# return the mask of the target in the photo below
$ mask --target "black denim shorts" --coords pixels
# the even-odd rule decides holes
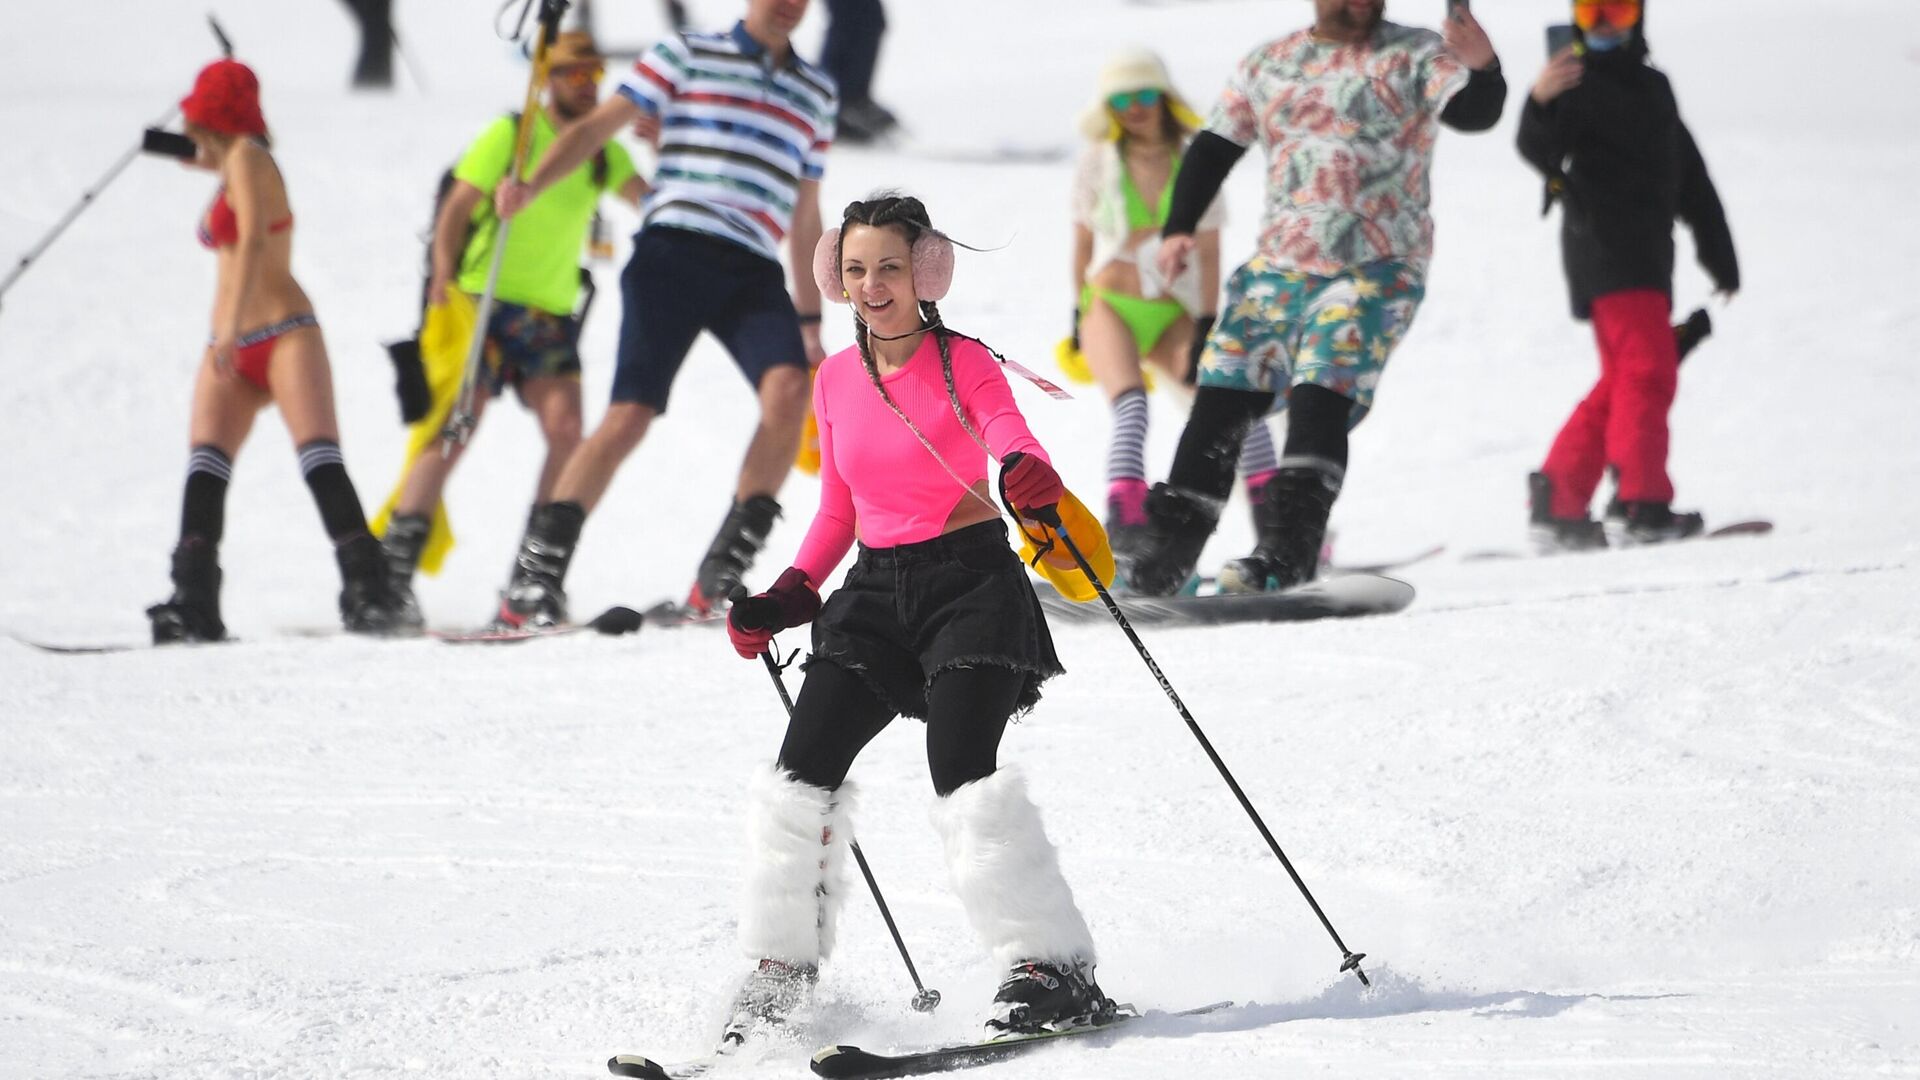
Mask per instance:
[[[857,674],[880,698],[900,714],[925,720],[928,685],[939,672],[964,667],[1001,667],[1027,674],[1015,714],[1032,709],[1046,680],[1063,671],[1027,570],[1009,545],[1004,521],[987,521],[926,541],[887,548],[860,546],[857,559],[840,588],[829,596],[813,625],[812,654],[807,663],[829,660]]]

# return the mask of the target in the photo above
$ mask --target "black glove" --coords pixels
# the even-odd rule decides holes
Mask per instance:
[[[1216,314],[1209,313],[1195,317],[1194,336],[1190,347],[1189,364],[1183,381],[1190,386],[1196,385],[1202,357],[1208,340],[1216,321]]]
[[[411,424],[421,421],[432,409],[432,399],[422,361],[418,338],[389,343],[386,347],[396,371],[396,390],[403,422]]]

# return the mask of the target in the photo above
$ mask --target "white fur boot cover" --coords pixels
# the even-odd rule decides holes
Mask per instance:
[[[794,964],[817,965],[832,953],[838,912],[845,889],[844,867],[856,794],[854,784],[844,782],[835,792],[801,782],[784,770],[771,766],[756,771],[750,783],[748,864],[740,925],[740,945],[749,960],[771,958]]]
[[[1055,849],[1044,832],[1037,807],[1029,800],[1023,776],[1011,766],[935,800],[931,816],[943,841],[951,881],[975,929],[1003,971],[1020,961],[1096,961],[1090,932],[1061,873]]]

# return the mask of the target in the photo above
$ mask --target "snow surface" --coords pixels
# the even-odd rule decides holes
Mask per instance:
[[[1596,369],[1586,332],[1567,319],[1554,237],[1511,135],[1443,136],[1435,179],[1439,245],[1427,304],[1361,433],[1335,522],[1343,559],[1387,557],[1444,540],[1449,554],[1406,571],[1422,595],[1405,615],[1343,623],[1148,634],[1147,642],[1376,983],[1365,993],[1116,629],[1060,629],[1066,675],[1003,751],[1027,770],[1102,950],[1108,991],[1151,1008],[1234,998],[1235,1009],[996,1067],[995,1076],[1920,1076],[1920,703],[1914,350],[1920,289],[1920,10],[1906,0],[1655,4],[1652,36],[1728,203],[1748,285],[1684,372],[1672,453],[1682,499],[1720,521],[1771,516],[1774,536],[1551,561],[1463,562],[1464,552],[1522,544],[1523,479]],[[705,630],[559,639],[508,649],[291,637],[333,623],[334,571],[282,427],[268,414],[236,468],[224,560],[233,646],[77,658],[0,644],[0,1077],[590,1077],[612,1053],[699,1054],[743,965],[732,949],[744,777],[777,749],[783,717],[764,673]],[[0,630],[60,641],[139,641],[175,534],[190,379],[206,331],[213,265],[190,241],[210,178],[143,158],[6,294],[0,320],[0,492],[10,538],[0,562]],[[257,64],[299,221],[296,261],[331,343],[347,459],[369,505],[391,484],[403,443],[379,341],[407,330],[432,179],[486,119],[515,105],[524,69],[492,35],[489,3],[405,0],[398,29],[425,84],[378,97],[345,91],[355,34],[340,4],[258,0],[220,12],[243,57]],[[1243,50],[1308,18],[1304,3],[910,2],[893,7],[879,90],[931,143],[1066,143],[1103,55],[1127,42],[1156,43],[1191,98],[1206,103]],[[0,252],[26,251],[214,54],[198,1],[15,4],[0,52]],[[947,888],[929,823],[922,753],[911,723],[877,741],[855,770],[867,793],[861,836],[922,973],[948,1003],[925,1018],[872,906],[856,896],[822,987],[820,1040],[906,1046],[971,1031],[995,980]],[[1067,164],[987,167],[844,149],[827,178],[828,211],[881,185],[924,194],[939,223],[990,254],[964,256],[948,318],[1041,371],[1067,322]],[[680,593],[724,506],[752,419],[750,395],[716,346],[703,342],[680,379],[673,409],[594,515],[570,583],[580,610]],[[525,413],[494,409],[448,495],[462,546],[420,595],[436,624],[477,622],[503,578],[541,453]],[[1096,493],[1107,417],[1090,392],[1063,406],[1020,391],[1037,428],[1076,485]],[[1535,74],[1554,5],[1480,0],[1518,95]],[[586,341],[590,420],[604,400],[618,318],[612,267]],[[798,543],[816,488],[797,476],[762,573],[770,578]],[[1232,177],[1229,258],[1251,249],[1258,170]],[[1164,469],[1179,422],[1162,398],[1150,451]],[[620,13],[637,41],[658,33],[654,4],[633,0]],[[1236,555],[1249,530],[1236,506],[1208,555]],[[736,1075],[801,1076],[798,1048]],[[1686,308],[1709,290],[1689,265],[1677,293]],[[1441,7],[1395,0],[1389,15],[1422,22]],[[700,0],[702,23],[732,18],[732,0]]]

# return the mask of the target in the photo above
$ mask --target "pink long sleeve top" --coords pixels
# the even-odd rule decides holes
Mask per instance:
[[[820,434],[821,503],[794,563],[820,589],[857,538],[870,547],[889,547],[937,538],[968,487],[988,477],[988,456],[961,425],[947,393],[935,334],[928,332],[904,368],[881,377],[888,394],[947,462],[951,476],[877,393],[855,346],[830,356],[817,369],[812,402]],[[1004,371],[984,346],[964,337],[950,338],[955,391],[970,421],[996,459],[1018,451],[1050,461],[1018,409]]]

